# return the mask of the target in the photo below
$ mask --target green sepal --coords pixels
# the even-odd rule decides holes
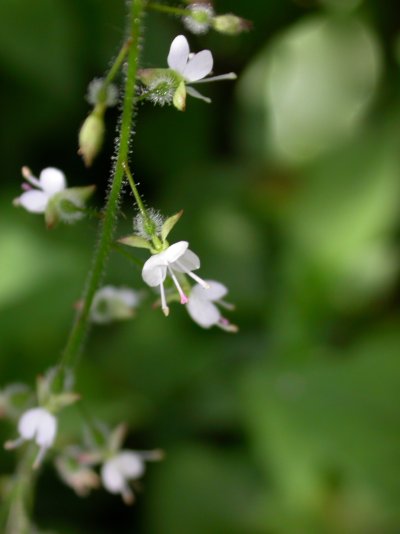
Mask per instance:
[[[112,454],[116,454],[121,448],[124,441],[126,437],[127,431],[127,424],[123,423],[117,426],[110,434],[108,440],[108,452]]]
[[[51,396],[46,404],[46,407],[50,412],[55,413],[59,412],[62,409],[78,401],[82,397],[78,393],[70,392],[67,392]]]
[[[129,246],[137,248],[145,248],[151,250],[152,250],[152,245],[150,242],[143,238],[139,236],[135,235],[131,235],[118,239],[118,242],[126,245]]]
[[[162,226],[161,233],[161,239],[164,243],[165,242],[168,235],[175,225],[179,220],[183,214],[183,210],[180,211],[166,220]]]

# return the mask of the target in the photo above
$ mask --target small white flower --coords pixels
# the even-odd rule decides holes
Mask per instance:
[[[14,200],[14,205],[21,206],[31,213],[44,213],[51,198],[67,188],[66,179],[64,173],[60,170],[53,167],[49,167],[42,170],[38,179],[32,175],[31,170],[27,167],[22,167],[22,175],[28,183],[22,184],[25,191],[22,195]]]
[[[92,303],[90,315],[92,322],[100,324],[104,324],[109,323],[115,320],[121,320],[128,319],[133,316],[135,308],[136,308],[140,301],[140,293],[129,288],[109,286],[104,286],[96,292]]]
[[[187,308],[188,313],[194,321],[204,328],[209,328],[215,325],[228,332],[238,332],[237,326],[230,323],[227,319],[222,316],[220,311],[216,304],[227,309],[233,309],[232,305],[221,300],[228,292],[227,288],[223,284],[208,279],[207,282],[209,289],[206,291],[202,285],[197,284],[192,288]]]
[[[39,448],[39,452],[32,467],[37,468],[41,462],[48,448],[50,448],[53,444],[56,436],[57,428],[57,418],[47,410],[41,407],[37,407],[28,410],[20,417],[18,424],[18,429],[20,436],[16,441],[10,441],[5,443],[5,449],[11,449],[16,448],[26,441],[31,440],[35,441]]]
[[[116,494],[120,494],[126,504],[132,504],[134,500],[134,495],[129,485],[129,481],[138,479],[144,474],[145,468],[145,460],[157,460],[161,459],[162,455],[160,451],[137,452],[126,450],[122,450],[116,454],[104,463],[101,470],[101,476],[104,487],[111,493]]]
[[[189,45],[187,39],[182,35],[178,35],[173,41],[170,48],[167,60],[169,68],[178,73],[183,79],[185,83],[187,93],[192,96],[203,100],[209,103],[210,99],[202,95],[187,84],[202,83],[212,81],[227,80],[236,79],[236,73],[230,73],[218,76],[205,78],[211,73],[213,66],[213,58],[210,50],[203,50],[196,54],[190,53]]]
[[[143,280],[151,287],[160,287],[161,305],[163,311],[166,316],[170,313],[166,302],[164,282],[168,273],[171,277],[179,293],[181,304],[185,304],[189,301],[182,288],[175,273],[182,273],[186,274],[196,281],[200,285],[207,289],[208,284],[192,272],[200,267],[200,261],[197,255],[188,249],[189,244],[185,241],[180,241],[170,246],[165,250],[150,257],[145,263],[143,267],[142,274]]]

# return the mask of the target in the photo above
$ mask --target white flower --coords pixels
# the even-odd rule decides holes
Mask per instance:
[[[145,263],[143,267],[142,274],[143,280],[151,287],[159,286],[161,297],[161,306],[163,311],[166,316],[170,313],[166,301],[164,284],[167,274],[171,276],[180,296],[180,301],[182,305],[188,303],[188,298],[184,292],[175,273],[185,273],[206,289],[209,285],[191,271],[200,268],[200,261],[197,255],[188,249],[189,244],[185,241],[180,241],[170,246],[165,250],[150,257]]]
[[[57,428],[57,418],[47,410],[41,407],[37,407],[28,410],[20,417],[18,424],[18,429],[20,436],[16,441],[10,441],[5,443],[5,449],[11,449],[16,448],[26,441],[31,440],[35,441],[39,448],[39,452],[33,466],[35,468],[39,466],[48,448],[50,448],[53,444],[56,436]]]
[[[90,317],[92,322],[100,324],[110,323],[115,320],[121,320],[128,319],[133,316],[134,310],[140,302],[140,296],[138,292],[124,287],[104,286],[95,293],[91,308]]]
[[[194,321],[204,328],[209,328],[215,325],[228,332],[238,332],[237,326],[230,323],[226,318],[222,316],[220,311],[215,303],[227,309],[233,309],[232,305],[221,300],[228,292],[227,288],[223,284],[208,279],[207,282],[209,289],[206,291],[202,285],[197,284],[192,288],[187,308],[188,313]]]
[[[189,84],[232,79],[236,79],[236,74],[230,73],[218,76],[205,78],[211,73],[213,66],[213,58],[210,50],[203,50],[197,54],[190,53],[189,45],[187,39],[182,35],[178,35],[173,41],[170,48],[167,60],[169,68],[173,70],[181,76],[185,83],[187,93],[192,96],[203,100],[209,103],[210,99],[201,95],[198,91],[187,85]]]
[[[120,494],[126,504],[132,504],[134,500],[134,495],[128,484],[129,481],[138,479],[142,476],[145,470],[145,460],[157,460],[161,459],[162,455],[160,451],[138,452],[123,450],[116,454],[104,463],[101,470],[101,476],[104,487],[111,493],[116,494]]]
[[[51,198],[62,191],[66,189],[66,181],[64,173],[60,170],[53,167],[49,167],[42,170],[38,179],[32,175],[31,170],[27,167],[22,167],[22,175],[29,184],[22,184],[25,191],[22,195],[14,200],[15,205],[24,207],[28,211],[34,213],[44,213]],[[35,190],[30,186],[34,186]]]

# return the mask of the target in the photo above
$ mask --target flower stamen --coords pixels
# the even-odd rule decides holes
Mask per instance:
[[[184,292],[176,276],[170,266],[168,264],[168,270],[173,281],[177,289],[180,296],[180,302],[181,304],[185,304],[188,302],[188,298]]]

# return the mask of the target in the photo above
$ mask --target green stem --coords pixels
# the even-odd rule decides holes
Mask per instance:
[[[146,8],[155,11],[169,14],[179,16],[183,16],[190,15],[191,11],[187,9],[174,7],[156,3],[149,2],[146,4]]]
[[[16,473],[13,479],[9,494],[6,498],[2,506],[2,510],[3,514],[0,523],[1,531],[5,534],[28,534],[31,530],[31,525],[30,518],[33,501],[33,491],[37,473],[32,471],[32,466],[37,450],[36,446],[31,444],[23,454],[18,464]]]
[[[151,235],[151,238],[156,249],[162,249],[162,244],[156,233],[153,222],[149,216],[141,198],[135,183],[131,172],[127,163],[125,162],[123,166],[125,172],[129,183],[136,201],[140,212],[148,228]]]
[[[104,80],[99,93],[99,99],[101,103],[105,103],[107,96],[107,89],[114,79],[121,67],[131,46],[133,42],[133,38],[129,37],[125,42],[121,48],[113,64]]]
[[[83,304],[82,309],[78,312],[61,359],[60,368],[62,372],[67,368],[73,368],[77,363],[88,330],[90,310],[94,294],[100,285],[112,243],[119,206],[119,199],[124,177],[123,163],[128,159],[129,145],[132,129],[132,119],[136,102],[135,91],[138,67],[141,20],[144,9],[144,0],[132,0],[131,7],[129,32],[130,38],[125,44],[129,43],[128,63],[120,131],[119,136],[120,141],[112,183],[109,192],[100,229],[98,244],[94,254],[92,267],[88,275],[82,300]],[[111,76],[117,61],[116,61],[107,78]],[[124,46],[118,57],[123,57]]]

